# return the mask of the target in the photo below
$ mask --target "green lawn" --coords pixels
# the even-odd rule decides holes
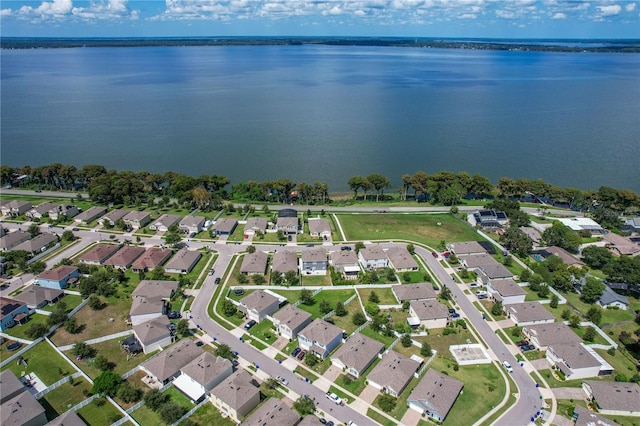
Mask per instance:
[[[360,395],[366,386],[366,375],[374,369],[376,365],[380,362],[380,358],[376,358],[374,362],[363,372],[358,379],[354,380],[349,376],[342,374],[336,379],[335,383],[341,386],[345,389],[356,395]]]
[[[443,239],[447,242],[481,240],[481,238],[474,229],[450,214],[413,214],[409,215],[401,214],[340,214],[338,217],[348,240],[405,240],[419,242],[435,248]]]
[[[438,351],[438,356],[445,355],[450,355],[449,346],[456,345],[465,344],[468,338],[472,343],[476,343],[475,337],[467,330],[457,327],[457,333],[445,335],[442,334],[443,329],[437,329],[429,330],[429,336],[422,336],[414,337],[413,340],[421,343],[425,341],[429,343],[432,349]]]
[[[367,326],[360,331],[360,333],[384,344],[387,349],[396,338],[395,336],[388,337],[376,332],[369,326]],[[399,344],[395,346],[403,346]]]
[[[27,322],[22,325],[16,325],[5,331],[6,334],[20,338],[30,340],[32,339],[26,335],[26,331],[34,324],[42,324],[47,325],[48,316],[44,315],[35,313],[29,316]]]
[[[200,426],[209,426],[213,425],[218,426],[236,426],[236,423],[231,420],[227,417],[223,417],[217,409],[211,404],[204,404],[189,417],[190,421]]]
[[[272,290],[273,292],[278,294],[286,298],[288,302],[292,304],[296,302],[300,299],[301,290]]]
[[[336,394],[348,404],[354,401],[354,398],[353,398],[349,396],[345,393],[333,386],[330,386],[329,391]]]
[[[613,375],[620,373],[625,375],[629,378],[633,376],[637,371],[635,364],[631,359],[623,354],[617,349],[612,357],[606,350],[596,349],[596,352],[606,360],[609,364],[613,366],[615,370]]]
[[[120,348],[120,343],[124,338],[114,339],[98,343],[91,345],[92,348],[96,349],[98,355],[106,356],[109,361],[114,365],[114,372],[121,375],[135,367],[151,357],[155,353],[149,354],[140,353],[127,359],[127,354]],[[94,367],[92,359],[76,360],[70,351],[65,352],[71,360],[81,369],[93,379],[100,375],[101,371]]]
[[[311,305],[306,305],[301,303],[298,307],[310,313],[315,318],[322,318],[325,314],[320,311],[320,304],[322,300],[326,300],[333,309],[336,306],[337,302],[344,302],[354,294],[355,290],[323,290],[314,297],[315,303]]]
[[[186,396],[179,390],[173,386],[171,386],[163,393],[170,397],[172,401],[183,407],[188,411],[194,407],[194,404],[191,403],[190,399]]]
[[[545,369],[543,370],[539,370],[540,375],[542,376],[551,388],[564,387],[569,387],[580,388],[582,385],[582,379],[570,380],[559,380],[555,377],[553,375],[550,369]],[[537,379],[533,376],[535,381]]]
[[[332,283],[330,275],[328,273],[324,275],[301,275],[302,279],[301,280],[301,286],[331,286]]]
[[[368,302],[371,293],[375,292],[378,296],[379,300],[378,304],[383,305],[394,305],[399,304],[394,294],[390,288],[384,288],[366,289],[362,288],[357,290],[360,296],[364,303]]]
[[[131,413],[131,416],[142,426],[156,426],[160,425],[165,424],[157,413],[149,408],[145,405],[143,405]]]
[[[248,332],[249,334],[258,338],[269,344],[273,343],[277,338],[277,333],[275,332],[275,328],[273,324],[270,320],[266,319],[253,326]]]
[[[313,382],[317,381],[318,380],[318,376],[310,372],[306,369],[299,366],[297,366],[293,371],[303,377],[307,378]]]
[[[48,343],[43,341],[33,347],[23,354],[23,358],[27,362],[28,366],[18,365],[17,362],[12,362],[2,367],[2,370],[10,369],[19,379],[24,371],[25,374],[34,373],[48,386],[56,382],[65,376],[75,373],[76,371],[70,364],[63,359],[58,354]]]
[[[236,301],[239,301],[253,292],[257,290],[255,289],[242,289],[244,293],[236,295],[233,290],[229,291],[228,292],[227,297]],[[225,293],[227,293],[227,289],[225,289]]]
[[[362,312],[359,302],[356,298],[346,305],[345,306],[346,312],[347,310],[347,315],[341,317],[334,315],[331,318],[334,322],[337,327],[343,330],[349,335],[359,327],[352,323],[352,317],[353,313],[358,312]]]
[[[366,415],[368,417],[380,424],[384,426],[392,426],[396,425],[396,423],[379,414],[379,413],[375,411],[371,408],[368,408]],[[375,405],[375,400],[374,403]]]
[[[46,394],[40,401],[40,402],[47,411],[47,417],[51,419],[62,414],[81,402],[86,398],[82,391],[90,392],[92,385],[85,380],[78,378],[74,380],[73,384],[68,383]]]
[[[72,294],[66,294],[62,300],[66,305],[68,310],[72,310],[78,306],[83,300],[81,296],[76,295]],[[52,305],[48,305],[40,309],[51,312],[55,311],[57,307],[57,303]]]
[[[77,411],[77,413],[89,426],[108,426],[124,416],[111,404],[107,401],[103,406],[99,407],[95,404],[96,400]],[[156,425],[161,423],[155,423]]]

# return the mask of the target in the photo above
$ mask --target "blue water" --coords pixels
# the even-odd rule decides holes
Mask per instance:
[[[162,172],[171,170],[192,175],[219,174],[237,181],[287,178],[297,181],[327,181],[330,191],[346,190],[349,176],[382,173],[399,186],[401,174],[423,170],[430,174],[441,170],[464,171],[486,175],[495,183],[502,176],[544,179],[554,185],[593,189],[603,185],[640,190],[640,54],[566,53],[440,49],[313,46],[231,46],[223,47],[164,47],[1,50],[1,163],[16,166],[54,163],[103,164],[109,168]]]

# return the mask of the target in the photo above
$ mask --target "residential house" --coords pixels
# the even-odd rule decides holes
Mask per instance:
[[[400,303],[406,301],[428,299],[436,299],[436,293],[432,284],[428,283],[422,283],[418,284],[395,285],[391,287],[392,291]]]
[[[517,326],[521,326],[547,323],[551,323],[555,321],[554,315],[538,302],[523,302],[521,303],[515,303],[505,306],[506,313]]]
[[[526,290],[521,287],[513,279],[500,279],[498,280],[490,280],[487,284],[487,291],[494,300],[501,301],[505,305],[513,303],[523,303],[527,294]]]
[[[262,290],[257,290],[242,298],[239,302],[245,309],[249,318],[260,323],[266,316],[270,316],[278,310],[279,306],[279,299],[276,297]]]
[[[257,406],[260,402],[260,391],[246,370],[242,369],[235,372],[229,376],[211,390],[211,403],[225,416],[237,423]]]
[[[384,349],[384,344],[359,333],[353,333],[346,341],[331,357],[332,364],[341,369],[346,373],[358,379],[370,365],[374,362],[377,357]]]
[[[327,219],[319,218],[309,218],[308,223],[310,235],[312,237],[327,239],[331,236],[331,229],[329,221]]]
[[[112,266],[112,267],[124,270],[128,269],[133,263],[136,259],[140,257],[145,251],[144,247],[124,245],[117,252],[107,259],[104,263],[105,266]]]
[[[389,264],[396,272],[419,271],[419,265],[408,250],[402,246],[393,246],[387,250],[386,254],[389,259]]]
[[[572,230],[578,232],[583,231],[587,231],[594,235],[601,235],[607,232],[604,228],[592,219],[587,217],[572,217],[568,218],[561,218],[555,219]]]
[[[19,380],[11,370],[8,369],[0,373],[0,387],[2,391],[0,398],[0,423],[4,426],[41,426],[47,424],[47,419],[45,409],[27,389],[23,383]]]
[[[477,225],[483,228],[501,228],[508,223],[508,219],[506,213],[492,209],[478,209],[473,214],[476,224]]]
[[[50,209],[48,213],[50,219],[56,221],[61,220],[70,219],[78,215],[80,211],[77,206],[73,205],[59,204]]]
[[[106,208],[98,206],[94,206],[83,212],[78,214],[74,219],[75,222],[79,224],[88,224],[93,221],[96,220],[105,214],[107,210]]]
[[[121,245],[109,244],[97,244],[79,258],[80,262],[87,264],[94,265],[103,265],[109,257],[116,253],[120,249]]]
[[[17,323],[21,323],[27,319],[29,315],[29,310],[27,304],[11,298],[0,296],[0,331],[5,331],[12,327]]]
[[[326,250],[322,248],[311,248],[302,252],[302,272],[307,275],[326,275],[328,267],[328,263],[327,254]]]
[[[205,221],[205,217],[188,215],[182,219],[179,223],[179,230],[180,230],[188,234],[196,234],[202,231]]]
[[[138,285],[132,294],[133,300],[129,315],[129,319],[134,326],[167,314],[170,300],[180,284],[176,281],[142,280]]]
[[[149,227],[149,229],[154,230],[161,232],[167,232],[172,225],[176,225],[180,222],[181,218],[180,216],[168,214],[162,214],[157,220],[153,221]]]
[[[300,414],[287,405],[282,399],[276,398],[271,398],[266,400],[263,404],[241,423],[244,426],[296,426],[301,418]]]
[[[24,214],[32,220],[40,220],[48,214],[50,210],[57,206],[57,204],[49,202],[45,202],[33,207]]]
[[[268,222],[266,218],[257,217],[248,219],[245,225],[244,230],[245,239],[250,237],[256,235],[257,232],[265,233],[268,225]]]
[[[567,380],[581,379],[603,375],[612,373],[613,369],[606,361],[591,348],[587,347],[584,343],[575,343],[565,344],[562,343],[558,344],[550,344],[546,351],[546,358],[552,367],[555,367],[562,372]]]
[[[19,294],[13,297],[16,300],[20,302],[25,303],[30,310],[39,309],[47,305],[53,304],[65,296],[65,294],[63,290],[33,285],[29,285]]]
[[[411,393],[407,400],[409,407],[439,422],[443,422],[463,389],[464,384],[457,380],[441,373],[430,367],[418,384]]]
[[[193,402],[197,403],[204,399],[206,395],[210,391],[233,373],[233,365],[228,359],[216,356],[208,352],[204,352],[181,369],[181,373],[173,382],[174,386],[180,390]]]
[[[86,426],[86,424],[79,416],[74,409],[71,409],[64,413],[48,423],[47,422],[47,426]]]
[[[323,359],[325,358],[341,343],[343,334],[342,330],[335,326],[323,320],[318,318],[298,333],[298,338],[299,346],[304,350],[311,351]]]
[[[501,264],[496,262],[497,263],[485,265],[480,266],[477,272],[477,277],[479,282],[487,286],[490,281],[512,278],[513,274],[505,267]]]
[[[79,279],[80,275],[77,267],[64,265],[62,265],[52,270],[46,270],[39,274],[37,278],[37,282],[40,286],[45,287],[59,289],[65,288],[71,285],[75,285]]]
[[[490,254],[486,253],[482,253],[483,254],[462,255],[458,257],[459,260],[462,266],[470,270],[476,270],[485,265],[499,264]]]
[[[536,229],[532,227],[520,227],[519,229],[532,239],[534,247],[540,246],[541,245],[542,237],[541,233]]]
[[[33,254],[38,254],[45,251],[53,246],[58,243],[58,237],[50,233],[41,233],[29,240],[23,242],[16,246],[13,250],[23,250]]]
[[[189,339],[183,339],[172,346],[160,352],[140,365],[141,369],[152,379],[164,385],[179,375],[181,369],[203,353],[203,350],[195,345],[194,341]]]
[[[564,249],[560,247],[554,246],[550,246],[543,250],[549,253],[549,255],[554,255],[560,258],[562,262],[570,266],[574,266],[580,268],[584,266],[584,263]],[[543,256],[544,258],[549,257],[547,256]]]
[[[32,204],[29,202],[17,200],[11,200],[4,204],[3,204],[1,208],[2,214],[6,216],[17,217],[27,213],[28,211],[32,209]]]
[[[291,340],[296,339],[299,332],[312,322],[312,315],[309,313],[290,304],[288,304],[272,315],[274,322],[274,324],[280,335]]]
[[[640,245],[635,243],[631,239],[614,233],[610,232],[603,235],[603,240],[607,243],[607,247],[616,255],[623,255],[634,256],[640,253]]]
[[[126,214],[123,218],[124,221],[127,226],[133,229],[138,229],[142,228],[151,222],[151,217],[149,213],[145,211],[137,211],[133,210]]]
[[[12,251],[15,247],[31,238],[31,236],[29,233],[18,230],[16,231],[6,233],[0,237],[0,251]]]
[[[113,226],[121,219],[124,221],[125,216],[131,212],[130,210],[120,209],[115,209],[109,212],[108,212],[101,218],[99,222],[104,226],[106,224]]]
[[[593,402],[597,407],[599,413],[607,415],[622,416],[632,416],[636,417],[640,416],[640,386],[636,383],[628,382],[583,381],[582,387],[586,395],[588,400]]]
[[[410,305],[409,312],[411,316],[408,320],[408,322],[411,326],[415,327],[423,325],[428,329],[434,329],[443,328],[447,325],[449,312],[447,307],[436,300],[430,299],[432,300],[414,300],[410,301]]]
[[[618,425],[614,421],[604,417],[578,404],[576,404],[573,411],[573,417],[575,420],[575,426],[613,426]]]
[[[149,248],[139,257],[131,264],[131,266],[134,272],[144,271],[145,272],[153,269],[163,264],[171,257],[172,253],[171,249],[155,247]]]
[[[625,224],[624,226],[628,229],[635,232],[640,232],[640,217],[636,217],[634,218],[626,218],[625,220]]]
[[[168,327],[170,322],[167,316],[163,315],[150,320],[134,325],[133,328],[134,334],[137,340],[140,344],[144,353],[148,354],[161,349],[170,345],[173,343],[173,335]]]
[[[615,308],[625,310],[627,309],[630,303],[627,297],[617,293],[609,287],[605,285],[604,290],[597,302],[601,307],[605,308]]]
[[[385,268],[389,266],[389,260],[386,254],[381,245],[375,244],[359,250],[358,254],[358,258],[360,263],[364,269],[380,269]]]
[[[212,228],[214,235],[231,235],[234,231],[238,224],[237,219],[231,218],[218,218]]]
[[[268,261],[268,257],[267,253],[258,250],[253,253],[249,253],[244,256],[240,269],[240,273],[246,275],[261,275],[266,273]]]
[[[341,274],[343,279],[350,280],[357,280],[360,272],[360,268],[357,256],[354,251],[338,250],[330,252],[331,263],[333,266],[335,271]]]
[[[462,242],[450,243],[447,246],[450,251],[454,253],[459,257],[465,255],[473,255],[486,254],[487,250],[477,241],[470,241],[466,242]]]
[[[554,322],[550,323],[529,325],[523,327],[523,332],[538,349],[546,349],[549,345],[560,344],[582,343],[582,339],[568,326],[563,323]]]
[[[297,215],[297,211],[293,209],[283,209],[278,212],[278,216],[276,224],[276,229],[282,231],[286,234],[297,234],[299,226]]]
[[[391,350],[382,357],[382,359],[376,366],[367,376],[367,380],[370,385],[378,389],[395,397],[399,396],[409,383],[420,366],[420,362],[416,361],[415,359],[409,358],[395,351]]]
[[[181,249],[166,263],[165,268],[166,273],[174,273],[185,274],[189,273],[193,269],[203,255],[198,251],[194,251],[188,250],[186,247]]]
[[[298,274],[298,258],[296,253],[292,251],[288,250],[281,250],[274,253],[272,260],[272,264],[271,268],[272,272],[280,272],[281,274],[285,274],[290,271],[294,271]]]

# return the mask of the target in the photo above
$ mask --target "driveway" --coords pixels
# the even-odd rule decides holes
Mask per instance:
[[[342,374],[342,370],[333,365],[323,374],[323,377],[327,379],[328,381],[333,382]]]
[[[380,394],[380,390],[370,385],[367,385],[360,395],[359,394],[360,398],[367,402],[371,404],[376,397]]]
[[[582,400],[586,400],[586,395],[582,388],[566,387],[561,387],[559,388],[554,388],[552,389],[554,396],[558,399],[565,399]]]
[[[409,408],[406,412],[401,421],[402,426],[403,425],[410,426],[414,426],[418,424],[423,419],[420,413],[413,409]]]

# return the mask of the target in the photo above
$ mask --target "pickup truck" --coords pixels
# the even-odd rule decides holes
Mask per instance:
[[[342,399],[337,395],[335,393],[327,392],[326,395],[327,398],[335,403],[335,404],[340,405],[342,404]]]

